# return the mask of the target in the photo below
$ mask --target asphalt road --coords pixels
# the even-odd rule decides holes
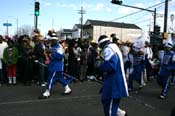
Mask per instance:
[[[36,85],[37,84],[32,84],[32,86],[24,86],[21,84],[14,86],[9,86],[3,85],[0,89],[0,116],[103,116],[103,112],[99,91],[101,86],[99,83],[88,81],[81,83],[73,83],[70,85],[72,90],[72,94],[67,96],[61,95],[64,90],[59,83],[53,87],[51,94],[51,98],[43,100],[39,100],[38,97],[45,89],[45,87],[41,87]],[[128,116],[169,116],[172,108],[175,104],[175,93],[174,86],[171,86],[167,99],[164,100],[158,99],[161,89],[157,84],[155,78],[145,86],[142,90],[138,91],[134,91],[130,93],[130,97],[125,98],[121,100],[120,107],[128,112]],[[135,82],[135,88],[137,88],[137,84]]]

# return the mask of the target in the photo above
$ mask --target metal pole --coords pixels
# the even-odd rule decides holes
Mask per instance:
[[[143,10],[151,12],[155,12],[152,10],[151,10],[143,8],[133,6],[121,4],[121,6],[123,6],[133,8]],[[118,5],[118,4],[117,3],[117,5]]]
[[[84,11],[82,6],[80,11],[79,9],[79,12],[77,13],[81,14],[81,30],[80,37],[81,35],[80,40],[83,38],[83,16],[85,13],[85,9]]]
[[[168,12],[168,0],[166,0],[165,3],[165,9],[164,13],[165,11],[164,16],[164,32],[167,32],[167,24]]]
[[[17,36],[18,34],[18,17],[16,20],[17,26],[16,24],[17,28]]]
[[[8,19],[7,21],[7,27],[6,25],[7,29],[7,36],[9,34],[8,29]]]
[[[154,22],[153,31],[156,24],[156,9],[155,7],[154,14]]]
[[[38,16],[35,16],[35,28],[37,31],[38,27],[37,29],[38,21]]]
[[[7,16],[10,18],[14,18],[16,21],[16,32],[18,36],[18,18],[17,18],[13,16]]]
[[[34,27],[36,30],[36,22],[35,9],[35,4],[36,0],[34,0],[34,6],[33,4],[34,8],[33,6],[34,9],[34,13],[33,11],[34,15]]]
[[[83,13],[81,13],[81,41],[83,38]],[[83,11],[83,7],[81,7],[81,11]]]
[[[54,17],[52,20],[52,30],[54,30]]]

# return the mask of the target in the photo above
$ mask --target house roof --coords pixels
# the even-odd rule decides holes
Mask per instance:
[[[74,24],[79,28],[81,28],[81,24]]]
[[[86,26],[91,25],[105,26],[115,27],[124,28],[138,29],[142,29],[141,28],[134,24],[122,23],[114,22],[104,21],[96,20],[92,20],[88,19],[85,24]]]
[[[63,32],[68,32],[69,33],[70,32],[71,34],[72,30],[73,29],[63,29]]]

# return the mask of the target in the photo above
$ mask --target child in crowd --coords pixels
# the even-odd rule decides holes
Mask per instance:
[[[8,47],[4,50],[3,59],[4,62],[7,66],[8,76],[7,74],[8,78],[8,83],[9,85],[14,84],[16,84],[16,67],[18,56],[18,51],[16,47],[14,47],[14,45],[13,41],[9,39],[7,43],[8,45]]]

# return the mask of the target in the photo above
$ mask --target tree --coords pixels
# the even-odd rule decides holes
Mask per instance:
[[[19,27],[18,32],[16,30],[16,33],[18,36],[26,34],[27,35],[32,36],[33,29],[32,26],[26,25],[22,25],[24,26]]]

